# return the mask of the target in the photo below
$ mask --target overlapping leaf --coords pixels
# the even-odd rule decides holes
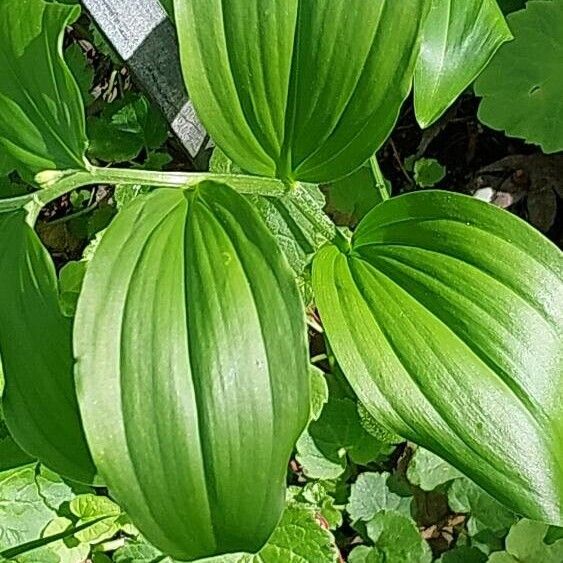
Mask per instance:
[[[427,127],[438,119],[464,90],[468,87],[484,68],[501,45],[512,37],[505,20],[496,0],[432,0],[432,6],[424,25],[422,47],[415,74],[415,106],[417,119],[422,127]]]
[[[79,88],[64,62],[62,54],[62,29],[76,19],[80,11],[78,7],[46,2],[42,0],[1,0],[0,8],[0,145],[17,163],[21,171],[29,175],[48,169],[80,169],[85,167],[84,155],[86,140],[82,101]]]
[[[400,107],[410,90],[418,48],[419,33],[428,5],[428,0],[374,0],[370,2],[343,0],[231,0],[175,0],[175,11],[184,73],[189,90],[200,117],[215,141],[236,164],[250,173],[311,182],[329,181],[346,175],[363,164],[385,140],[396,120]]]
[[[314,288],[327,333],[338,360],[363,404],[392,430],[440,455],[513,510],[528,516],[561,525],[562,519],[563,479],[563,259],[557,248],[524,223],[507,213],[464,196],[427,191],[399,197],[375,208],[358,227],[349,255],[330,245],[319,254],[314,265]]]
[[[3,405],[4,417],[11,434],[23,449],[62,475],[82,482],[93,483],[95,469],[88,450],[82,428],[73,381],[73,361],[71,345],[71,325],[69,320],[64,318],[59,308],[55,270],[51,259],[34,232],[25,222],[25,213],[0,214],[0,350],[5,378]]]
[[[290,269],[270,233],[246,200],[224,185],[206,181],[191,193],[164,189],[137,200],[124,209],[107,231],[87,272],[76,320],[75,345],[79,398],[88,439],[98,467],[109,488],[147,538],[165,552],[180,559],[203,557],[218,553],[258,550],[270,536],[283,511],[286,468],[290,453],[309,416],[309,381],[303,307]]]

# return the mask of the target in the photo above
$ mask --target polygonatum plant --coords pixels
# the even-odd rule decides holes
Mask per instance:
[[[563,387],[562,383],[563,265],[560,251],[528,225],[508,213],[465,196],[435,190],[388,198],[387,188],[381,190],[381,203],[363,218],[350,241],[313,206],[303,206],[299,194],[304,182],[316,184],[346,177],[368,162],[377,173],[374,153],[388,137],[414,81],[420,123],[432,123],[468,85],[509,35],[499,8],[493,1],[371,0],[175,0],[174,11],[185,78],[199,116],[220,148],[243,173],[181,173],[95,167],[84,157],[87,144],[80,91],[62,56],[63,29],[78,17],[79,7],[38,0],[0,0],[0,148],[37,191],[0,202],[0,351],[7,381],[3,403],[7,426],[22,449],[70,480],[105,485],[148,540],[178,561],[232,552],[257,552],[272,534],[283,510],[287,463],[311,412],[305,314],[294,271],[256,207],[256,196],[292,202],[328,240],[312,263],[314,294],[331,348],[348,381],[371,416],[387,429],[438,454],[500,501],[522,515],[556,525],[563,524]],[[99,183],[154,186],[153,192],[138,197],[113,219],[87,270],[73,326],[58,310],[53,262],[32,229],[41,207],[78,188]]]

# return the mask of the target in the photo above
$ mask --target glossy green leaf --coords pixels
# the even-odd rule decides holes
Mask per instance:
[[[343,177],[363,164],[386,139],[397,118],[400,107],[410,90],[418,48],[419,32],[430,0],[375,0],[368,2],[361,0],[230,0],[175,0],[175,13],[184,75],[198,114],[214,140],[233,161],[246,171],[257,174],[317,183]]]
[[[56,277],[53,262],[35,233],[25,221],[25,213],[0,214],[0,350],[5,378],[5,387],[2,403],[5,420],[10,432],[20,447],[62,475],[86,483],[93,483],[95,471],[82,429],[73,380],[73,359],[71,345],[71,323],[62,314],[59,307]]]
[[[62,36],[65,26],[75,20],[80,12],[78,7],[46,2],[42,0],[1,0],[0,5],[0,109],[0,147],[6,150],[18,164],[20,170],[31,175],[46,169],[68,169],[85,168],[84,154],[86,141],[82,100],[80,90],[65,63],[62,54]]]
[[[270,536],[283,511],[286,468],[293,447],[309,416],[309,372],[304,315],[294,276],[271,234],[245,199],[225,185],[205,181],[194,192],[160,189],[129,204],[109,227],[87,271],[76,319],[75,338],[78,394],[89,444],[97,465],[112,493],[142,532],[155,545],[175,558],[191,559],[225,552],[258,551]]]
[[[417,120],[422,127],[428,127],[438,119],[467,87],[471,84],[487,64],[501,45],[512,38],[512,36],[496,0],[432,0],[432,6],[424,26],[422,46],[415,73],[415,105]]]
[[[562,524],[563,477],[563,259],[559,250],[521,220],[499,209],[466,196],[434,191],[410,193],[377,206],[364,220],[356,231],[349,254],[329,245],[315,259],[313,283],[321,316],[336,357],[362,403],[388,428],[443,457],[504,504],[526,516]]]
[[[509,15],[508,21],[515,38],[513,42],[502,47],[475,84],[476,94],[483,97],[478,114],[481,121],[492,128],[505,131],[508,135],[524,139],[528,142],[539,144],[547,154],[563,150],[563,130],[560,117],[563,113],[563,0],[529,0],[525,9]]]

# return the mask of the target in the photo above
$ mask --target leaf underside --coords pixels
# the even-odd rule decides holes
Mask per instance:
[[[428,0],[375,0],[368,2],[361,0],[286,0],[233,0],[229,2],[218,0],[175,0],[175,12],[184,75],[199,116],[215,141],[238,166],[251,173],[317,183],[343,177],[363,164],[385,140],[396,121],[399,110],[411,87],[421,26],[428,6]]]
[[[78,396],[93,457],[109,488],[147,538],[165,552],[180,559],[203,557],[219,553],[259,550],[271,534],[282,513],[287,465],[295,441],[305,426],[310,409],[305,319],[294,276],[271,234],[245,199],[224,185],[205,182],[192,193],[162,189],[129,205],[110,226],[89,268],[78,308],[75,332]]]
[[[349,256],[332,246],[325,247],[315,260],[313,280],[317,301],[329,340],[338,360],[363,404],[392,430],[443,457],[503,503],[525,516],[561,525],[563,490],[563,337],[563,261],[560,253],[551,243],[514,216],[465,196],[436,192],[418,192],[390,200],[369,213],[356,231]]]
[[[88,450],[79,414],[73,379],[73,361],[71,345],[71,323],[60,313],[55,271],[52,260],[34,232],[26,223],[24,212],[0,215],[0,350],[5,378],[5,388],[2,404],[5,421],[13,437],[23,449],[62,475],[84,483],[93,484],[96,471]]]

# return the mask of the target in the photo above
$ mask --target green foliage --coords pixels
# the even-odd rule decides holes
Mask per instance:
[[[284,2],[235,0],[225,4],[218,0],[176,0],[175,14],[185,79],[199,116],[216,143],[240,168],[255,174],[309,182],[331,181],[347,175],[366,162],[388,136],[411,86],[420,30],[428,5],[427,0],[404,0],[400,2],[361,2],[351,11],[347,0],[301,2],[297,0]],[[335,44],[348,45],[346,50],[333,48]]]
[[[516,519],[516,515],[500,504],[469,480],[465,479],[456,479],[448,490],[448,502],[452,510],[456,512],[470,514],[467,526],[469,535],[482,543],[492,545],[495,549],[501,546],[500,542]]]
[[[367,525],[368,536],[374,543],[374,551],[380,555],[380,562],[390,561],[409,563],[430,563],[432,559],[430,547],[421,536],[413,520],[409,517],[395,511],[380,511]]]
[[[424,25],[422,47],[415,74],[415,106],[417,119],[422,127],[428,127],[437,120],[466,88],[471,84],[484,68],[501,45],[512,38],[496,0],[432,0],[432,7]]]
[[[312,421],[297,443],[297,459],[302,466],[305,474],[311,479],[334,479],[343,474],[349,462],[360,464],[366,464],[372,461],[385,459],[395,447],[383,437],[378,439],[368,432],[361,423],[356,400],[339,390],[334,382],[329,386],[330,392],[328,400],[318,418]]]
[[[492,128],[505,131],[508,135],[524,139],[528,142],[539,144],[547,154],[563,150],[563,130],[558,119],[553,118],[563,112],[563,99],[561,92],[563,85],[563,0],[530,0],[526,5],[526,9],[509,15],[508,22],[516,40],[502,47],[476,83],[475,88],[477,94],[483,97],[478,114],[481,121]]]
[[[414,175],[414,179],[417,185],[422,188],[433,187],[444,179],[446,175],[446,168],[435,159],[426,158],[422,158],[415,161],[413,167]]]
[[[53,469],[70,478],[89,483],[93,482],[96,471],[90,456],[82,428],[74,386],[71,344],[71,323],[60,313],[56,277],[52,260],[34,232],[26,222],[24,212],[0,215],[0,240],[9,242],[3,245],[0,254],[0,345],[5,378],[5,387],[2,405],[6,423],[13,437],[23,449]]]
[[[352,174],[340,180],[331,183],[325,187],[329,212],[337,224],[345,226],[356,226],[366,214],[383,200],[379,187],[379,183],[369,162],[367,162]],[[386,198],[390,193],[390,183],[385,186]]]
[[[462,476],[457,470],[445,461],[427,450],[423,448],[417,448],[409,464],[407,472],[407,477],[412,484],[418,486],[423,490],[427,491],[431,491],[442,485]]]
[[[28,465],[0,473],[0,520],[1,524],[0,541],[0,553],[7,549],[40,538],[43,531],[50,522],[57,517],[57,511],[63,502],[71,500],[73,496],[71,489],[58,477],[48,470],[32,465]]]
[[[168,135],[168,128],[161,113],[143,95],[128,95],[110,104],[106,105],[99,116],[91,117],[88,121],[88,136],[90,140],[88,156],[92,158],[108,162],[122,162],[135,160],[143,148],[149,151],[160,147]]]
[[[388,2],[237,0],[176,0],[183,66],[196,106],[218,145],[208,172],[165,173],[181,159],[159,111],[141,94],[131,90],[128,75],[101,36],[82,17],[63,46],[62,29],[77,18],[79,1],[0,0],[0,229],[0,352],[7,371],[6,424],[0,420],[0,559],[26,563],[173,563],[164,551],[181,558],[215,555],[213,563],[331,563],[347,557],[350,562],[417,562],[438,561],[559,561],[562,528],[520,519],[498,501],[532,517],[560,525],[562,496],[561,355],[561,253],[514,217],[465,197],[428,192],[388,200],[391,190],[372,154],[386,140],[415,78],[415,110],[423,126],[435,121],[470,83],[509,34],[495,2],[411,0]],[[309,264],[314,255],[315,291],[329,345],[325,351],[315,307],[307,307],[314,360],[327,374],[307,363],[304,308],[296,285],[312,304]],[[435,159],[413,162],[418,187],[434,186],[446,171]],[[70,485],[34,461],[34,457],[67,477],[91,484],[98,469],[109,489]],[[43,206],[54,201],[37,225],[60,268],[58,287],[53,262],[31,227]],[[87,164],[84,105],[88,113],[89,157],[95,164],[125,162],[124,169]],[[525,18],[547,9],[542,0],[531,0]],[[328,217],[357,230],[350,242]],[[98,468],[94,468],[82,430],[83,418]],[[296,180],[326,181],[327,207],[318,186]],[[72,234],[73,250],[54,244]],[[459,473],[458,468],[495,496],[496,500]],[[507,1],[500,6],[508,12],[523,3]],[[33,194],[22,178],[43,188]],[[181,169],[204,162],[201,154]],[[339,361],[355,390],[341,377]],[[400,442],[409,438],[430,450]],[[499,58],[519,40],[500,49]],[[552,0],[551,16],[562,0]],[[298,436],[295,458],[287,465]],[[82,411],[77,412],[76,382]]]
[[[506,539],[506,551],[493,553],[489,559],[489,563],[516,563],[520,562],[533,563],[560,563],[563,559],[563,540],[559,540],[548,546],[544,541],[545,536],[548,527],[544,524],[523,519],[516,523],[511,529]]]
[[[174,556],[187,559],[232,550],[259,549],[270,535],[281,514],[286,466],[291,450],[310,414],[309,385],[303,312],[293,277],[273,238],[249,204],[226,185],[209,182],[186,194],[176,190],[159,190],[134,202],[120,213],[103,238],[87,272],[76,321],[75,338],[79,400],[88,439],[96,464],[111,490],[147,538]],[[252,451],[253,480],[248,480],[248,451]],[[117,283],[123,289],[109,301],[105,297]],[[193,523],[192,533],[186,533],[185,519]],[[220,341],[222,346],[196,345]],[[113,399],[119,395],[127,399],[122,404]],[[156,506],[161,517],[153,517]],[[174,495],[168,490],[173,481]],[[146,419],[155,423],[147,428]],[[184,406],[178,409],[179,396]]]
[[[372,520],[379,512],[386,510],[399,512],[404,514],[410,516],[411,497],[401,497],[390,491],[387,482],[389,475],[388,473],[370,473],[366,472],[359,475],[357,481],[352,485],[349,503],[346,509],[353,521],[361,520],[368,521]]]
[[[85,164],[83,157],[87,142],[84,127],[83,107],[78,86],[64,63],[62,53],[62,29],[77,18],[80,9],[56,4],[49,4],[41,0],[1,0],[0,5],[0,76],[0,145],[17,163],[18,168],[28,176],[47,169],[60,169],[83,168]]]
[[[442,456],[514,510],[556,524],[561,524],[562,475],[561,414],[560,388],[561,309],[553,304],[563,302],[562,265],[559,251],[525,223],[493,207],[465,196],[436,192],[417,192],[390,200],[374,209],[359,226],[352,241],[352,253],[347,255],[334,246],[325,247],[315,258],[313,284],[320,312],[335,356],[363,404],[388,427]],[[502,427],[503,440],[495,438]]]

